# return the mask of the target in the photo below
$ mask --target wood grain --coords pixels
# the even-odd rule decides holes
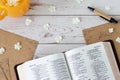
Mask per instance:
[[[74,47],[73,43],[82,45],[86,43],[85,42],[82,32],[83,29],[106,23],[107,21],[104,20],[100,18],[87,9],[87,6],[92,6],[97,8],[110,15],[113,15],[116,19],[120,19],[120,12],[119,8],[120,0],[85,0],[80,4],[77,3],[76,0],[30,0],[31,2],[31,6],[29,12],[26,14],[27,15],[20,18],[14,19],[8,17],[2,21],[0,21],[0,28],[23,36],[26,37],[39,41],[40,45],[39,44],[39,49],[36,49],[41,53],[39,54],[43,56],[50,53],[46,53],[48,52],[52,53],[55,51],[59,52],[64,51],[64,48],[58,46],[60,45],[56,44],[55,37],[59,35],[63,36],[63,40],[58,44],[64,44],[64,47],[66,46],[67,49],[69,49],[68,44],[72,44],[71,45],[70,49],[72,46]],[[74,17],[80,17],[81,21],[78,25],[76,25],[72,24],[72,18],[76,18]],[[31,25],[30,26],[26,26],[25,23],[26,18],[31,18],[33,21]],[[50,6],[55,6],[56,8],[56,12],[52,13],[48,10]],[[46,24],[48,23],[50,24],[50,28],[49,30],[45,30],[43,27],[44,24]],[[110,11],[106,11],[105,8],[105,6],[110,6],[111,8],[111,10]],[[56,50],[53,49],[55,48]]]
[[[86,45],[84,44],[39,44],[34,57],[35,58],[46,56],[52,54],[63,53],[67,51],[78,47],[82,47]],[[37,53],[37,57],[36,55]]]
[[[76,0],[31,0],[31,6],[30,10],[27,15],[94,15],[92,12],[87,9],[87,6],[92,6],[97,8],[108,14],[113,15],[120,15],[119,4],[120,4],[120,0],[85,0],[80,4],[77,3]],[[55,13],[50,13],[48,9],[49,7],[50,6],[56,6],[56,8],[57,8]],[[110,6],[111,8],[111,10],[110,11],[106,11],[105,8],[105,6]]]
[[[10,18],[9,17],[4,20],[0,22],[0,26],[1,28],[6,30],[23,36],[26,37],[39,41],[39,43],[56,43],[55,38],[55,37],[61,35],[59,36],[63,36],[63,41],[62,39],[61,43],[85,43],[84,38],[82,32],[83,29],[91,27],[102,24],[106,23],[108,21],[106,21],[102,19],[97,16],[25,16],[23,17],[18,19],[14,19]],[[72,23],[72,19],[76,17],[79,17],[81,21],[78,25],[76,25]],[[25,20],[28,18],[31,18],[33,21],[31,25],[30,26],[26,26],[25,24]],[[45,24],[46,24],[48,23],[50,24],[50,28],[51,29],[47,30],[42,26]],[[119,20],[120,16],[114,16],[112,17],[117,17]]]

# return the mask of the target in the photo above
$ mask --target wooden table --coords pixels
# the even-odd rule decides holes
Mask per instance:
[[[28,13],[24,16],[20,18],[13,18],[15,19],[8,17],[0,22],[0,28],[23,36],[26,37],[39,41],[39,45],[37,51],[38,54],[39,52],[40,57],[50,54],[62,52],[66,51],[73,48],[85,45],[85,41],[82,32],[82,30],[86,28],[91,27],[102,24],[108,22],[100,18],[87,9],[87,6],[93,6],[118,19],[120,18],[120,0],[85,0],[80,4],[75,1],[77,0],[31,0],[31,7]],[[81,21],[78,25],[76,25],[72,23],[72,19],[78,17],[79,17]],[[28,17],[29,18],[33,20],[32,24],[28,26],[25,25],[25,21]],[[55,38],[58,36],[62,36],[63,38],[63,39],[60,43],[56,43]],[[51,6],[55,6],[56,7],[56,11],[52,13],[49,11],[49,7]],[[45,24],[50,24],[50,29],[48,30],[44,30],[46,29],[42,26]],[[105,6],[111,7],[111,10],[107,11],[106,9],[105,11]]]

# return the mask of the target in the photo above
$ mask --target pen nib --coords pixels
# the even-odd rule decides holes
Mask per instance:
[[[88,6],[88,10],[89,9],[92,11],[94,11],[94,8]]]

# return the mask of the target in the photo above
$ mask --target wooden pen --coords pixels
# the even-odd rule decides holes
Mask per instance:
[[[87,8],[89,9],[95,13],[96,14],[108,21],[112,23],[117,23],[119,22],[110,16],[102,12],[97,10],[97,9],[90,7]]]

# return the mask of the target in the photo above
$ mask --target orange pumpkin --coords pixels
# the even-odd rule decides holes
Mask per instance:
[[[24,15],[29,9],[30,5],[30,1],[28,0],[21,0],[18,5],[14,6],[9,6],[7,5],[7,1],[3,0],[0,0],[0,20],[4,19],[6,16],[15,17],[20,17]]]

